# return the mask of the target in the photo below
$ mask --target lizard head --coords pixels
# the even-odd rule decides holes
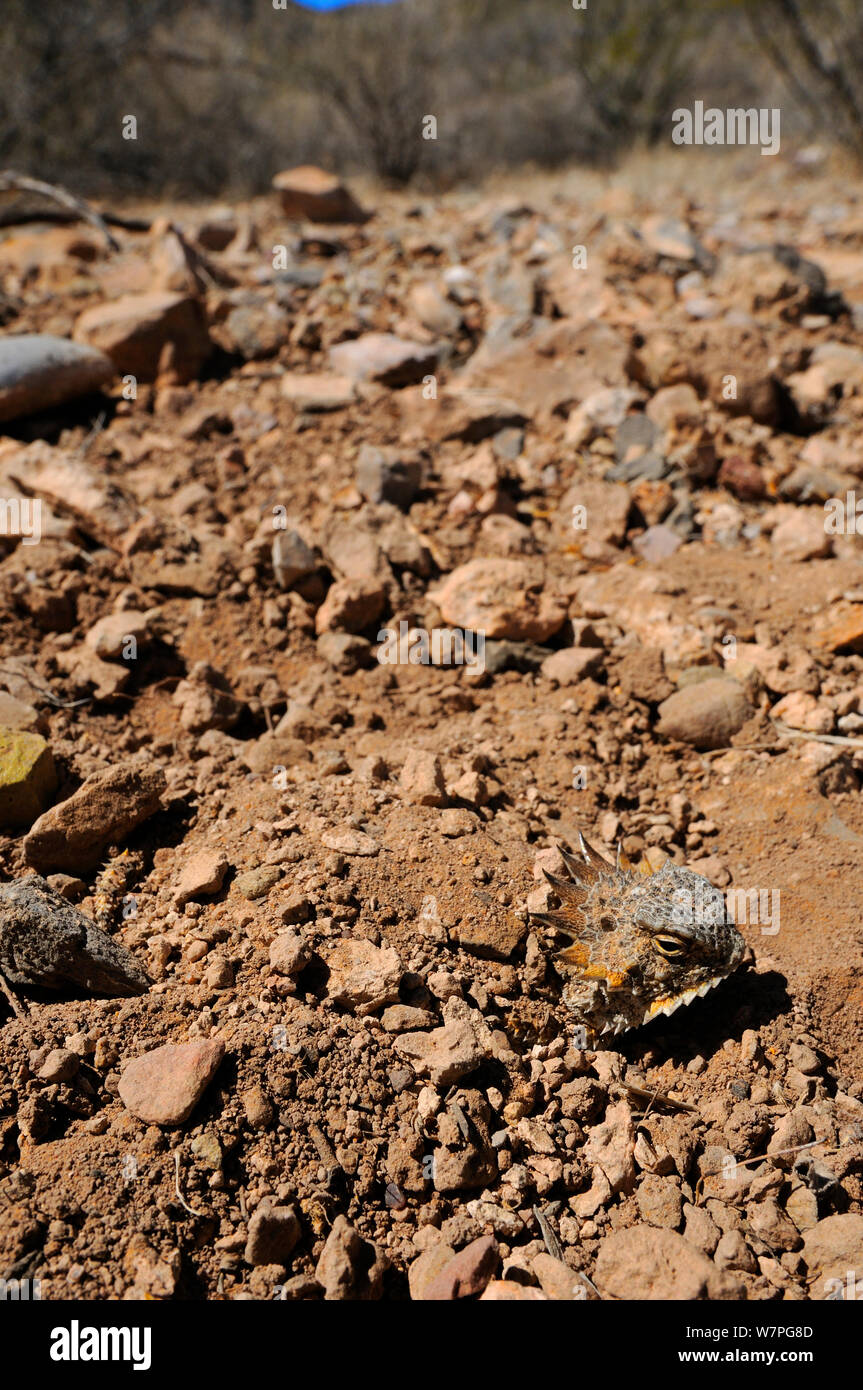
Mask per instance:
[[[560,851],[571,877],[564,879],[546,872],[545,876],[560,901],[559,910],[532,916],[569,937],[571,944],[557,954],[556,963],[566,982],[562,995],[567,1006],[598,1034],[623,1032],[665,1015],[705,994],[741,964],[746,942],[728,916],[724,895],[705,878],[668,860],[656,874],[645,868],[634,869],[619,851],[615,864],[609,863],[579,836],[580,857]]]

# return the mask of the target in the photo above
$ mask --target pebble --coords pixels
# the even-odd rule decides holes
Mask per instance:
[[[436,590],[429,591],[428,597],[436,603],[447,622],[467,631],[482,632],[487,639],[509,639],[530,643],[545,642],[561,629],[566,617],[566,607],[563,600],[545,590],[543,581],[534,567],[521,559],[473,559],[448,575]]]
[[[140,382],[155,381],[166,349],[170,352],[172,370],[177,380],[188,381],[196,379],[212,348],[202,305],[195,296],[185,293],[151,291],[143,294],[128,294],[91,307],[78,316],[74,329],[74,338],[98,349],[108,357],[119,375],[132,375]]]
[[[324,956],[330,972],[327,988],[329,997],[350,1011],[362,1016],[373,1013],[384,1006],[398,1002],[400,984],[404,971],[397,952],[393,947],[379,948],[369,941],[343,939]]]
[[[660,736],[692,745],[698,749],[707,750],[729,746],[732,737],[754,713],[744,689],[735,681],[728,679],[710,679],[680,689],[659,705],[657,731]]]
[[[450,1301],[480,1295],[500,1266],[500,1253],[496,1240],[491,1236],[482,1236],[466,1246],[442,1266],[434,1278],[425,1284],[423,1296],[426,1301]]]
[[[287,1263],[302,1234],[299,1219],[292,1207],[273,1205],[263,1202],[256,1210],[250,1220],[244,1254],[245,1263],[255,1266]]]
[[[0,830],[29,828],[42,814],[56,791],[57,779],[52,752],[46,740],[38,734],[0,726]]]
[[[24,841],[24,852],[27,862],[40,870],[77,872],[97,866],[107,844],[121,844],[130,833],[160,809],[167,785],[164,773],[159,766],[128,763],[90,776],[73,795],[45,812],[33,825]]]
[[[400,784],[403,796],[408,802],[418,805],[440,807],[446,803],[446,788],[440,762],[436,755],[421,749],[411,749],[401,771]]]
[[[380,845],[367,833],[350,828],[325,831],[321,837],[321,842],[325,848],[350,857],[375,857],[380,851]]]
[[[383,1292],[383,1280],[387,1265],[386,1259],[375,1244],[364,1239],[356,1229],[352,1227],[345,1216],[340,1214],[336,1217],[315,1270],[316,1281],[323,1287],[325,1300],[367,1301],[381,1299]]]
[[[278,883],[282,876],[281,869],[274,865],[262,865],[238,875],[235,880],[235,886],[239,894],[251,902],[267,896],[272,888]]]
[[[269,951],[269,961],[271,968],[281,975],[290,977],[300,973],[308,964],[311,959],[311,952],[303,937],[294,932],[279,932],[271,943]]]
[[[227,859],[221,852],[213,850],[202,850],[193,854],[183,865],[173,893],[174,909],[181,910],[187,902],[198,902],[202,898],[211,897],[221,890],[229,867]]]
[[[225,1048],[221,1040],[210,1039],[178,1044],[168,1044],[147,1053],[128,1063],[121,1075],[118,1091],[126,1109],[148,1124],[170,1127],[180,1126],[188,1119],[216,1072],[224,1056]]]
[[[627,1300],[686,1301],[701,1299],[742,1299],[745,1295],[743,1285],[731,1275],[722,1272],[712,1260],[676,1232],[646,1225],[638,1225],[610,1233],[601,1243],[593,1279],[603,1296]]]
[[[429,1076],[435,1086],[450,1085],[473,1071],[485,1059],[485,1052],[469,1022],[458,1019],[430,1032],[415,1032],[400,1035],[395,1042],[396,1050],[409,1061],[418,1075]]]
[[[71,1080],[78,1072],[80,1065],[80,1059],[76,1053],[66,1048],[55,1048],[50,1051],[37,1072],[39,1079],[53,1083],[62,1083]]]
[[[400,338],[392,333],[373,332],[335,345],[330,349],[329,360],[333,371],[355,383],[373,381],[395,388],[421,383],[424,377],[434,373],[439,353],[436,347]]]
[[[11,984],[52,990],[81,989],[90,994],[120,997],[144,994],[151,982],[130,950],[105,932],[36,874],[0,886],[0,969]]]
[[[368,214],[364,212],[348,189],[336,175],[312,165],[303,165],[280,172],[272,179],[272,186],[279,195],[282,214],[289,219],[310,221],[314,223],[360,223],[367,220]]]

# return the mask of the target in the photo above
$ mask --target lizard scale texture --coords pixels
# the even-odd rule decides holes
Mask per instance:
[[[534,915],[534,919],[569,936],[572,943],[557,955],[556,964],[564,979],[563,1000],[572,1013],[597,1036],[618,1034],[672,1012],[706,993],[736,969],[744,955],[745,941],[727,914],[724,894],[701,876],[670,861],[654,874],[632,868],[622,853],[610,864],[580,837],[581,858],[561,851],[571,878],[544,874],[560,901],[558,910]]]

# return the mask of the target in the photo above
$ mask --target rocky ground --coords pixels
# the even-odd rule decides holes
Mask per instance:
[[[369,220],[348,192],[313,175],[282,178],[280,191],[241,208],[140,208],[137,230],[43,223],[0,230],[0,557],[0,970],[0,1276],[39,1279],[42,1298],[821,1299],[849,1294],[848,1270],[863,1272],[863,1094],[860,848],[863,844],[863,572],[853,493],[863,487],[863,187],[842,170],[770,160],[721,165],[682,157],[604,178],[574,173],[434,197],[364,190]],[[560,999],[552,942],[529,918],[550,903],[544,879],[582,828],[597,848],[687,864],[718,885],[762,894],[743,925],[748,965],[706,999],[596,1052],[585,1050]],[[484,660],[459,666],[377,659],[381,629],[484,631]]]

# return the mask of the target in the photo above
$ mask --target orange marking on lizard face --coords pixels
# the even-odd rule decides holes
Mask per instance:
[[[609,989],[620,989],[627,983],[627,971],[611,970],[601,965],[590,965],[583,972],[583,979],[592,979],[604,981]]]
[[[590,958],[588,948],[581,943],[576,942],[560,952],[561,957],[568,963],[578,967],[589,966]]]

